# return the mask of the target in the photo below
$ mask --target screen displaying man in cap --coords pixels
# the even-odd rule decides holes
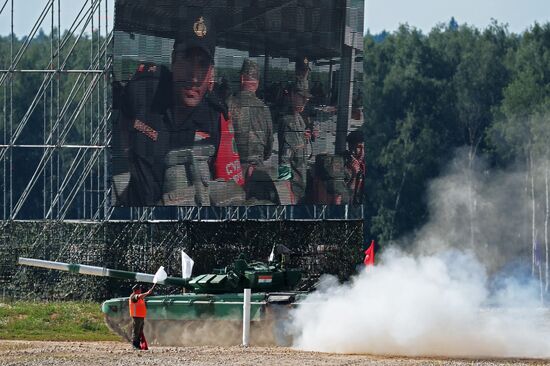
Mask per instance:
[[[130,177],[127,187],[116,191],[118,204],[137,206],[210,204],[208,192],[197,190],[198,186],[206,186],[205,181],[216,180],[231,182],[239,189],[243,182],[239,156],[235,147],[233,131],[225,106],[211,92],[214,80],[214,60],[216,36],[214,22],[207,14],[195,14],[188,13],[178,28],[172,52],[171,71],[149,64],[140,66],[126,88],[131,112],[126,114],[121,131],[122,150],[127,152]]]
[[[270,110],[256,95],[259,84],[259,68],[258,64],[248,58],[244,60],[240,73],[240,91],[233,96],[229,98],[228,102],[230,115],[235,129],[235,137],[245,179],[251,176],[254,169],[261,168],[265,160],[267,160],[271,157],[273,146],[273,129]]]

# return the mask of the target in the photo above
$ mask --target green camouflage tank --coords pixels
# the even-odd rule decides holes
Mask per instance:
[[[294,291],[303,276],[300,270],[288,269],[278,263],[250,262],[240,258],[229,266],[187,279],[175,277],[169,277],[157,283],[183,287],[184,293],[175,295],[152,296],[146,297],[147,313],[145,324],[145,335],[151,345],[235,345],[241,342],[243,311],[243,291],[248,288],[252,290],[251,301],[251,344],[258,345],[288,344],[290,340],[287,333],[289,310],[306,297],[306,292]],[[116,270],[102,267],[48,261],[21,257],[18,264],[90,275],[108,277],[139,282],[153,283],[154,274]],[[131,339],[131,320],[128,307],[128,296],[104,301],[101,308],[110,329],[128,341]]]

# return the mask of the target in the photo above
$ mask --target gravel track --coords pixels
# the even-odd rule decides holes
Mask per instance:
[[[417,358],[387,357],[364,355],[347,355],[296,351],[289,348],[277,347],[256,347],[244,348],[236,346],[232,347],[153,347],[148,351],[133,351],[128,344],[120,342],[52,342],[6,341],[0,340],[0,365],[88,366],[95,365],[189,365],[193,366],[220,365],[255,365],[283,365],[315,366],[348,365],[382,365],[386,366],[401,365],[539,365],[550,365],[550,360],[528,360],[512,359],[490,360],[471,360],[439,358]]]

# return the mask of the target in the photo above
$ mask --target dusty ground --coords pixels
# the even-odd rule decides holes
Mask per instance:
[[[154,347],[148,351],[133,351],[127,344],[119,342],[104,342],[86,343],[7,341],[0,340],[0,365],[46,365],[56,366],[127,365],[189,365],[193,366],[220,365],[252,365],[256,366],[263,365],[297,365],[301,366],[318,365],[382,365],[386,366],[399,365],[535,365],[550,364],[550,360],[456,360],[446,359],[385,357],[362,355],[349,355],[302,352],[280,347],[253,347],[247,348],[237,347]]]

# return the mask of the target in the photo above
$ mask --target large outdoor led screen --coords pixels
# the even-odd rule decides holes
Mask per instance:
[[[115,11],[113,79],[112,190],[114,206],[217,206],[321,204],[362,204],[365,171],[361,82],[363,2],[346,0],[285,1],[279,0],[247,1],[117,0]]]

